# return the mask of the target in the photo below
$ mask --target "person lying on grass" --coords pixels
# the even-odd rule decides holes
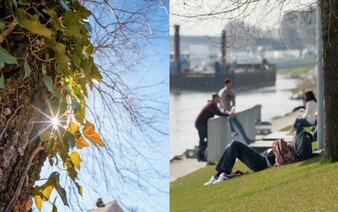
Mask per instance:
[[[263,153],[260,153],[243,143],[237,140],[232,140],[226,148],[221,158],[217,164],[216,169],[217,173],[214,177],[213,175],[210,180],[203,185],[208,186],[221,183],[233,177],[231,173],[234,165],[237,158],[247,166],[254,172],[262,170],[272,166],[275,164],[275,157],[272,152],[272,148]]]

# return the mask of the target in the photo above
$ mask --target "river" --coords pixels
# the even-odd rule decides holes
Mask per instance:
[[[188,149],[193,149],[198,143],[199,137],[194,125],[194,122],[199,112],[211,97],[211,93],[182,91],[180,92],[171,92],[170,97],[170,160],[175,156],[183,154]],[[278,75],[276,81],[276,85],[272,87],[268,87],[246,91],[236,93],[236,111],[240,111],[258,104],[262,105],[261,116],[261,121],[271,121],[272,117],[282,116],[291,111],[295,107],[302,105],[302,100],[293,100],[290,98],[292,95],[292,89],[297,86],[297,80],[284,78],[282,75]],[[236,84],[234,88],[236,90]]]

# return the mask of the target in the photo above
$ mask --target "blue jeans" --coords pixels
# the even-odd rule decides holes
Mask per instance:
[[[301,133],[303,128],[305,127],[312,126],[312,124],[308,122],[305,118],[297,118],[294,123],[293,127],[296,131],[296,135],[299,135]]]
[[[207,125],[197,124],[195,124],[196,129],[198,130],[199,138],[199,146],[198,150],[201,152],[204,152],[206,150],[207,146]]]
[[[250,140],[246,134],[240,122],[239,121],[236,116],[232,117],[230,115],[227,119],[228,125],[229,128],[232,133],[236,132],[234,126],[235,125],[239,131],[244,140],[246,141]]]
[[[236,140],[233,140],[226,148],[223,154],[216,167],[217,172],[223,172],[226,174],[231,174],[234,165],[237,158],[247,166],[254,172],[262,170],[268,168],[267,162],[264,156],[253,149],[254,148],[249,147],[241,142]]]

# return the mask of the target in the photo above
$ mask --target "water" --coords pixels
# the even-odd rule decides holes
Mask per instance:
[[[193,149],[198,143],[198,135],[194,125],[195,120],[199,112],[211,97],[211,93],[181,91],[183,92],[170,94],[170,159],[185,152],[188,149]],[[292,89],[297,86],[297,80],[293,79],[287,79],[282,76],[278,75],[275,86],[258,89],[242,92],[236,92],[236,111],[240,111],[258,104],[262,105],[261,116],[261,121],[271,121],[272,117],[282,116],[292,111],[296,107],[302,105],[302,100],[291,100],[292,93]]]

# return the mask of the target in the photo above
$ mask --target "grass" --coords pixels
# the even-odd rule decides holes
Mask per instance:
[[[290,74],[301,75],[307,72],[314,67],[312,66],[298,66],[300,67],[295,67],[282,69],[278,72],[280,73],[285,74]]]
[[[321,163],[322,155],[309,160],[280,167],[275,167],[254,173],[250,171],[249,174],[237,177],[218,185],[208,187],[204,187],[203,184],[210,179],[211,175],[215,174],[214,165],[209,165],[186,176],[178,179],[170,184],[170,211],[248,211],[337,211],[338,207],[338,178],[338,163]],[[236,162],[234,170],[249,170],[247,167],[240,162]]]

